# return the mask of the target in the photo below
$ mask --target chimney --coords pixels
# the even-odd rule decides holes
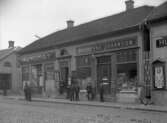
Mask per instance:
[[[134,1],[132,0],[129,0],[125,1],[126,6],[126,10],[130,10],[134,8]]]
[[[67,23],[67,27],[68,29],[73,27],[74,25],[74,21],[72,20],[68,20]]]
[[[14,48],[14,41],[8,41],[9,46],[7,47],[10,48]]]

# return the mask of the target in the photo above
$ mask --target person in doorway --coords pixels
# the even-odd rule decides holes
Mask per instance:
[[[103,98],[104,94],[104,84],[102,82],[100,85],[100,101],[103,102],[104,102],[104,96]]]
[[[92,100],[93,98],[93,89],[91,83],[88,83],[87,87],[86,88],[87,92],[87,96],[88,100]]]

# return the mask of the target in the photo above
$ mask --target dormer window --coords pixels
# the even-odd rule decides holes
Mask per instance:
[[[7,67],[11,67],[11,63],[7,61],[5,63],[4,61],[4,66]]]

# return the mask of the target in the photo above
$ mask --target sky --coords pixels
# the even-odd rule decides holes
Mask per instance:
[[[67,27],[66,22],[68,20],[74,20],[74,26],[84,23],[104,17],[112,15],[120,12],[125,11],[125,0],[0,0],[0,49],[8,48],[8,41],[10,40],[15,41],[15,46],[25,47],[34,41],[38,39],[38,37],[43,37],[49,34],[66,28]],[[157,6],[161,4],[167,0],[134,0],[134,4],[135,8],[144,5]]]

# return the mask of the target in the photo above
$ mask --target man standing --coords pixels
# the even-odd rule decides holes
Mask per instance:
[[[86,88],[87,92],[87,96],[88,100],[92,100],[93,98],[93,89],[91,83],[88,83],[87,87]]]
[[[6,96],[7,94],[7,88],[6,81],[4,81],[2,82],[3,86],[3,95]]]
[[[30,100],[31,102],[31,89],[30,85],[28,85],[27,90],[27,94],[28,98],[27,96],[29,102]]]
[[[74,84],[71,84],[70,89],[70,100],[73,101],[74,101],[74,88],[75,90]]]
[[[79,101],[79,96],[80,88],[78,84],[75,84],[75,100],[78,101]]]
[[[100,85],[100,101],[103,102],[104,102],[104,96],[103,98],[104,92],[104,86],[103,81]]]
[[[28,95],[27,91],[28,87],[28,83],[26,81],[23,89],[24,89],[25,100],[28,101]]]

